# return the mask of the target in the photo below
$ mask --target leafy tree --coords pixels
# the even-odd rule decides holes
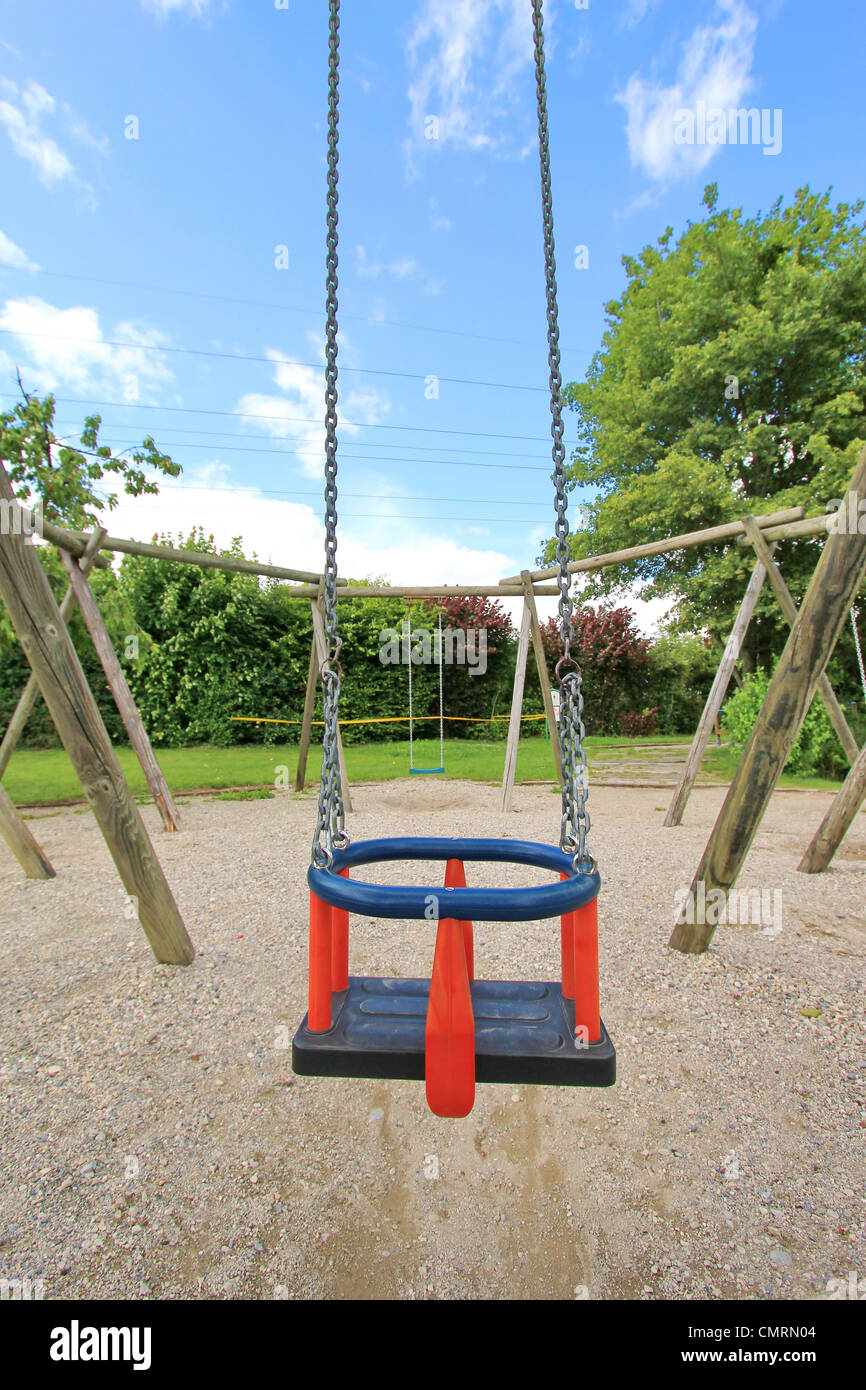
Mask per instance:
[[[786,765],[787,772],[809,775],[837,776],[846,772],[848,764],[823,702],[817,697],[806,715]],[[722,722],[732,744],[738,748],[744,747],[752,731],[770,684],[770,676],[762,670],[748,676],[741,687],[726,700],[722,713]]]
[[[45,520],[75,529],[87,529],[96,524],[98,511],[118,505],[117,493],[99,491],[99,484],[110,474],[123,480],[123,489],[129,496],[158,493],[159,484],[147,474],[154,472],[174,477],[181,473],[181,466],[162,453],[149,435],[139,447],[114,454],[108,445],[98,443],[102,418],[97,414],[86,417],[77,446],[58,438],[54,429],[55,399],[51,394],[43,399],[24,393],[23,399],[7,412],[0,413],[0,455],[18,500],[32,504],[41,497]]]
[[[658,707],[657,727],[660,733],[694,735],[723,649],[710,638],[668,631],[654,641],[648,652],[649,663],[648,670],[652,703]]]
[[[609,551],[756,513],[801,504],[812,514],[842,495],[866,434],[866,245],[861,203],[831,206],[830,197],[801,189],[787,208],[778,199],[766,215],[719,209],[716,184],[704,190],[705,218],[688,226],[676,242],[671,227],[637,256],[623,256],[627,284],[621,297],[606,305],[608,327],[584,381],[566,387],[565,398],[577,414],[579,441],[570,466],[570,486],[588,486],[595,496],[585,508],[585,527],[572,538],[574,557]],[[752,552],[732,546],[694,549],[601,572],[589,580],[589,595],[609,594],[637,577],[645,594],[671,596],[678,601],[677,620],[684,630],[707,630],[724,641],[747,582]],[[785,639],[786,627],[770,594],[763,597],[747,640],[746,665],[765,664]],[[785,574],[795,597],[801,598],[820,551],[817,541],[784,544]],[[853,652],[848,638],[840,650],[853,681]]]

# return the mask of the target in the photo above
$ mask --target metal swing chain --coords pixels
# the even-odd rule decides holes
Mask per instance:
[[[339,657],[342,643],[338,633],[337,606],[337,491],[338,217],[339,93],[339,0],[329,0],[329,52],[327,166],[327,277],[325,460],[325,556],[323,593],[324,625],[327,649],[320,670],[323,689],[323,751],[316,827],[311,858],[316,867],[332,866],[334,848],[344,848],[349,842],[344,823],[345,818],[339,760],[338,729],[340,687],[342,672]]]
[[[866,665],[864,665],[864,659],[857,622],[859,615],[859,611],[852,605],[851,614],[851,619],[854,636],[856,652],[859,669],[864,695],[864,699],[866,699]]]
[[[556,520],[555,526],[559,597],[559,629],[564,651],[554,671],[560,686],[560,724],[562,807],[560,849],[572,856],[575,872],[593,873],[596,866],[588,847],[590,819],[586,806],[588,795],[588,773],[584,744],[582,675],[571,653],[574,611],[570,588],[565,451],[563,440],[561,356],[559,342],[557,290],[543,27],[543,0],[532,0],[547,302],[547,329],[550,381]]]

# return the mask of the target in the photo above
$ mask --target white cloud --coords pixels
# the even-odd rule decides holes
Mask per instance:
[[[450,219],[440,213],[438,200],[432,197],[428,200],[428,204],[431,215],[431,229],[436,230],[448,231],[452,229],[452,223]]]
[[[4,265],[14,269],[21,269],[31,271],[35,271],[40,268],[31,260],[24,251],[0,230],[0,265]]]
[[[54,139],[44,134],[41,128],[43,117],[53,115],[56,107],[55,99],[38,83],[30,81],[21,94],[19,106],[5,100],[0,101],[0,122],[6,129],[15,152],[33,165],[41,182],[48,186],[73,176],[73,165]]]
[[[620,28],[632,28],[638,25],[646,16],[650,12],[656,9],[661,0],[628,0],[620,21]]]
[[[8,79],[0,79],[0,89],[9,100],[0,100],[0,126],[5,128],[14,151],[32,165],[40,181],[48,188],[69,181],[83,193],[86,204],[95,209],[96,203],[91,186],[78,175],[70,158],[54,137],[43,128],[50,120],[59,126],[63,137],[104,157],[108,154],[108,137],[94,135],[83,118],[66,102],[59,103],[40,83],[31,80],[20,92],[16,83]]]
[[[176,12],[185,12],[195,16],[200,16],[209,10],[210,0],[141,0],[145,9],[155,14],[160,18],[165,18]]]
[[[158,498],[122,499],[104,522],[112,534],[147,540],[154,533],[186,534],[198,524],[223,547],[240,533],[246,554],[255,551],[263,562],[321,573],[324,554],[324,530],[315,509],[307,504],[271,497],[254,487],[229,486],[229,468],[215,461],[186,475],[178,485],[161,481]],[[433,535],[423,521],[394,516],[385,522],[347,518],[341,523],[338,556],[341,575],[358,579],[383,575],[392,584],[492,583],[513,564],[513,557],[493,549],[473,549],[446,536]],[[376,496],[368,503],[349,502],[347,506],[386,512],[388,504],[404,512],[409,509],[404,498]]]
[[[60,309],[35,296],[8,300],[0,311],[0,328],[11,333],[19,348],[16,356],[26,383],[42,393],[61,386],[73,389],[78,393],[121,392],[124,400],[132,402],[152,399],[157,391],[173,380],[173,375],[159,353],[142,349],[166,344],[165,336],[154,329],[127,322],[119,322],[110,336],[141,346],[115,347],[105,341],[96,310],[82,306]]]
[[[448,143],[465,150],[502,150],[508,145],[503,123],[520,102],[516,79],[532,62],[532,35],[529,7],[524,0],[425,0],[408,41],[408,58],[414,75],[409,88],[411,145],[418,148]],[[430,115],[438,118],[438,139],[425,138],[425,122]]]
[[[404,257],[387,262],[370,261],[366,248],[362,245],[358,245],[356,249],[357,271],[362,278],[379,279],[383,274],[387,274],[399,280],[405,280],[413,277],[420,271],[420,265],[414,258]]]
[[[719,148],[714,144],[675,144],[676,112],[695,109],[699,102],[726,110],[737,107],[750,86],[757,21],[755,14],[740,0],[718,0],[716,22],[698,26],[683,45],[675,80],[669,85],[634,74],[616,98],[627,111],[626,133],[632,164],[641,167],[654,181],[685,176],[703,169]]]
[[[109,149],[109,140],[107,135],[95,136],[84,119],[67,103],[63,101],[61,108],[67,131],[70,137],[78,143],[91,149],[103,156],[107,156]]]
[[[273,349],[268,349],[265,354],[275,362],[274,381],[281,394],[248,393],[241,398],[237,408],[246,415],[258,418],[273,437],[289,441],[304,475],[318,479],[322,477],[325,457],[325,426],[318,423],[324,412],[325,377],[323,371],[285,358]],[[376,425],[389,413],[390,403],[383,394],[369,387],[343,389],[339,408],[341,433],[345,436],[356,436],[360,425]]]

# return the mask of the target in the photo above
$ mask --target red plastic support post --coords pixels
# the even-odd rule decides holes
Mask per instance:
[[[470,981],[475,978],[474,967],[473,922],[463,921],[460,923],[466,958],[468,977]],[[458,859],[447,860],[445,878],[445,887],[466,887],[465,867],[462,861]]]
[[[311,890],[310,897],[308,1026],[312,1032],[325,1032],[331,1027],[332,931],[332,907],[321,900]]]
[[[598,947],[598,900],[596,898],[574,911],[574,948],[575,1018],[576,1028],[587,1028],[587,1042],[598,1042],[601,1036],[599,1008]]]
[[[331,988],[335,992],[348,990],[349,915],[347,910],[332,906]],[[339,871],[341,877],[349,878],[348,867]]]
[[[446,1118],[463,1118],[473,1109],[475,1090],[475,1031],[462,924],[454,919],[441,919],[438,926],[425,1031],[425,1068],[427,1101],[434,1114]]]

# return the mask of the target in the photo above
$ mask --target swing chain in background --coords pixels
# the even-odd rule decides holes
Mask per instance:
[[[573,638],[573,605],[570,589],[566,470],[563,438],[561,361],[559,339],[556,269],[544,47],[543,0],[532,0],[547,304],[547,329],[556,516],[555,530],[559,596],[559,630],[564,652],[556,667],[556,677],[560,685],[560,724],[562,807],[560,848],[572,856],[575,872],[593,873],[596,866],[588,847],[590,819],[586,806],[588,795],[588,773],[584,744],[582,675],[570,651]]]
[[[316,827],[311,860],[316,867],[333,865],[333,847],[344,848],[349,842],[344,823],[345,817],[340,773],[338,731],[340,685],[342,673],[339,657],[342,643],[338,633],[337,606],[337,491],[338,219],[339,90],[339,0],[329,0],[329,54],[327,163],[326,355],[325,476],[325,553],[323,605],[326,653],[320,669],[323,691],[323,751]]]
[[[851,613],[851,619],[854,636],[856,653],[864,696],[864,701],[866,701],[866,665],[864,665],[864,659],[858,627],[859,610],[852,606]]]

